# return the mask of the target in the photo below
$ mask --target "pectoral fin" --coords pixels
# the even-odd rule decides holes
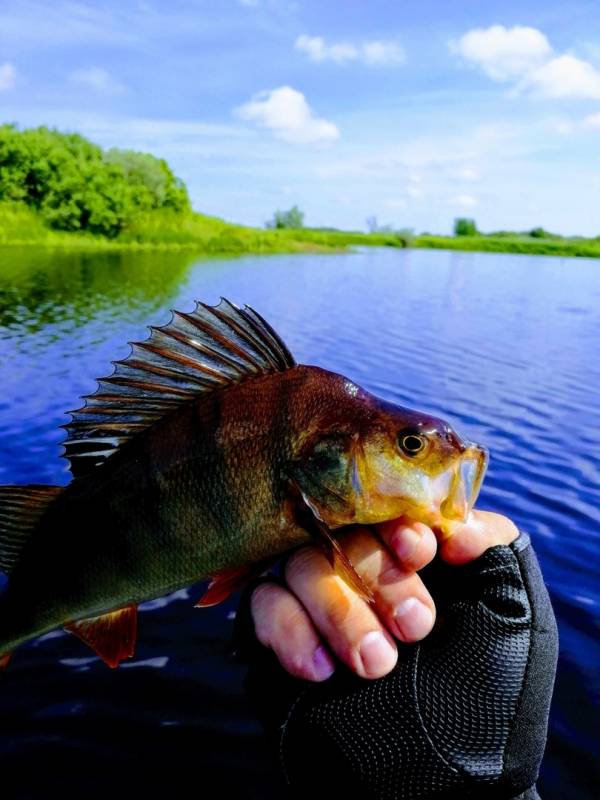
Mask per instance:
[[[11,652],[6,652],[4,653],[0,653],[0,671],[6,669],[11,658],[12,654]]]
[[[337,541],[332,535],[326,525],[320,521],[315,519],[315,529],[319,531],[315,537],[323,549],[325,554],[334,570],[345,582],[352,589],[367,602],[372,603],[375,599],[374,594],[357,572]]]
[[[196,603],[196,607],[207,607],[219,604],[225,600],[232,594],[241,589],[252,579],[259,576],[275,563],[276,559],[268,559],[261,562],[225,570],[217,574],[212,578],[206,591]]]
[[[367,602],[372,603],[375,599],[374,594],[357,572],[324,521],[317,516],[318,512],[312,506],[295,479],[292,479],[291,484],[296,494],[296,517],[298,522],[314,539],[321,547],[329,562],[339,577],[362,598]]]
[[[69,623],[65,626],[66,630],[74,634],[95,651],[105,662],[109,667],[114,668],[118,666],[121,660],[132,657],[134,653],[137,633],[137,605],[132,605],[98,616]]]

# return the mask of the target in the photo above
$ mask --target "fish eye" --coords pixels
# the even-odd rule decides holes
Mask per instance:
[[[398,437],[398,444],[403,453],[411,457],[413,457],[423,452],[427,444],[427,440],[426,437],[413,431],[402,431]]]

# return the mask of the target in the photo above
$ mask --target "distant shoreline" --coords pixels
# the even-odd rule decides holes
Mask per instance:
[[[594,258],[600,258],[600,239],[568,238],[534,238],[523,235],[505,236],[496,236],[488,234],[479,234],[475,236],[441,236],[425,234],[416,236],[411,246],[419,248],[454,250],[468,252],[487,252],[515,254]]]
[[[290,229],[261,229],[233,224],[194,212],[180,214],[163,211],[154,211],[141,216],[114,238],[86,233],[58,231],[48,227],[36,212],[21,204],[0,203],[0,248],[29,247],[91,251],[129,250],[144,251],[190,251],[210,255],[330,252],[343,252],[354,246],[366,246],[431,249],[575,257],[600,258],[600,239],[536,238],[525,235],[507,235],[441,236],[426,234],[414,236],[406,232],[382,231],[371,233],[308,228]]]

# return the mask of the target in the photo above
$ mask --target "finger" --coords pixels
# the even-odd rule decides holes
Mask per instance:
[[[413,521],[406,517],[382,523],[376,526],[378,534],[382,540],[399,561],[405,571],[418,571],[428,564],[435,556],[437,548],[437,540],[431,528],[422,523]]]
[[[365,678],[378,678],[390,672],[397,660],[397,648],[392,638],[384,629],[373,609],[361,598],[336,574],[321,550],[314,547],[304,547],[294,553],[287,562],[285,573],[288,584],[306,609],[316,628],[336,655],[357,674]]]
[[[506,517],[492,512],[475,510],[471,512],[467,522],[456,526],[453,530],[451,536],[440,544],[440,553],[442,558],[452,564],[463,564],[478,558],[490,547],[509,544],[517,538],[519,532],[514,523]]]
[[[435,606],[432,598],[421,579],[413,570],[405,570],[375,535],[369,529],[358,529],[340,538],[340,544],[358,573],[374,594],[374,608],[379,618],[394,636],[404,642],[413,642],[424,638],[432,629],[435,619]],[[433,532],[428,530],[434,539]]]
[[[253,593],[251,599],[251,611],[257,637],[263,645],[272,649],[285,670],[294,676],[309,681],[323,681],[330,677],[335,668],[334,663],[317,633],[307,613],[298,600],[289,591],[274,583],[261,583]]]

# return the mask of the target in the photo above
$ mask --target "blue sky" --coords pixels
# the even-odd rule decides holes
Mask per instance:
[[[144,149],[166,158],[187,184],[196,210],[259,226],[278,209],[297,204],[306,212],[306,224],[364,229],[367,217],[376,216],[381,224],[442,232],[450,230],[455,216],[475,216],[481,229],[526,229],[539,225],[564,233],[600,235],[600,3],[594,2],[535,0],[484,4],[480,0],[362,1],[215,0],[211,2],[99,0],[0,0],[0,119],[25,127],[40,124],[81,132],[102,145]]]

